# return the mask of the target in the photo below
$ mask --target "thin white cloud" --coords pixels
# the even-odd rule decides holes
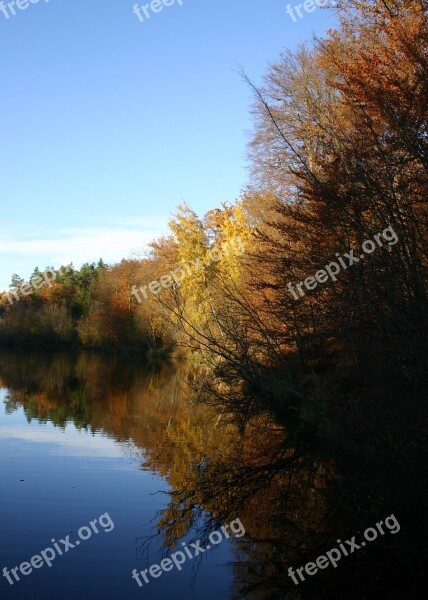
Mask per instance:
[[[110,225],[114,225],[128,228],[133,228],[155,230],[163,230],[166,228],[169,217],[152,215],[147,217],[99,217],[98,222],[108,223]]]
[[[97,260],[101,255],[105,261],[115,261],[129,256],[146,248],[148,243],[166,231],[166,219],[160,219],[147,223],[123,219],[120,227],[90,227],[61,229],[56,231],[54,237],[29,238],[23,239],[16,236],[0,236],[0,254],[26,256],[42,255],[49,256],[51,262],[72,261],[76,263],[80,261]]]
[[[94,228],[90,229],[61,230],[57,232],[58,238],[51,239],[13,240],[0,241],[0,254],[15,255],[46,256],[51,257],[51,261],[68,259],[74,262],[84,261],[98,258],[102,255],[105,260],[119,260],[145,247],[160,232],[155,230],[143,231],[123,229]]]
[[[57,267],[63,264],[73,263],[77,269],[85,262],[96,262],[100,258],[111,264],[119,261],[124,258],[134,257],[143,255],[151,241],[157,237],[167,232],[167,217],[154,216],[138,219],[126,217],[112,219],[107,217],[103,219],[103,226],[92,226],[80,228],[69,228],[57,230],[39,237],[22,234],[13,235],[9,232],[5,235],[0,235],[0,259],[2,263],[1,278],[9,281],[12,273],[22,271],[22,264],[28,265],[28,273],[21,273],[27,277],[35,266],[42,268],[48,265]]]

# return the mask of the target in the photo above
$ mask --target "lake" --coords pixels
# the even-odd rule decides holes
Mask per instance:
[[[218,401],[196,403],[196,367],[182,362],[148,366],[138,357],[121,357],[85,352],[81,353],[0,353],[0,538],[1,598],[41,600],[47,598],[130,599],[299,598],[418,598],[426,551],[417,535],[425,516],[424,502],[411,475],[380,472],[345,453],[319,447],[303,429],[280,420],[269,411],[240,406],[226,412]],[[349,554],[312,574],[290,575],[289,566],[296,570],[353,536],[367,541],[357,549],[348,544]],[[362,537],[364,530],[372,527],[378,533],[373,541]],[[375,524],[392,516],[381,532]]]

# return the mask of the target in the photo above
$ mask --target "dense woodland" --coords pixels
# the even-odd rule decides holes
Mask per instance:
[[[46,286],[12,304],[3,295],[0,308],[0,341],[8,347],[85,347],[144,351],[157,355],[179,349],[204,366],[206,374],[198,384],[199,394],[231,406],[239,400],[253,409],[266,402],[291,418],[297,415],[307,424],[306,436],[315,435],[313,424],[328,438],[337,434],[355,444],[362,438],[377,451],[380,444],[398,455],[402,445],[422,446],[427,413],[422,403],[428,382],[427,354],[428,311],[427,288],[428,228],[426,207],[428,186],[428,36],[426,2],[419,0],[351,0],[338,10],[341,26],[322,39],[316,39],[292,52],[286,50],[268,71],[260,88],[242,75],[254,93],[254,130],[250,148],[253,181],[241,198],[199,217],[184,204],[170,222],[170,235],[154,241],[143,260],[124,260],[117,265],[88,264],[60,275],[51,287]],[[400,241],[380,248],[365,260],[296,300],[290,293],[287,284],[302,281],[336,258],[388,227],[392,227]],[[207,267],[139,303],[132,291],[166,275],[171,271],[199,258]],[[225,252],[218,263],[207,260],[210,248],[222,248],[238,237],[245,245],[245,253]],[[14,275],[12,289],[21,286],[22,280]]]

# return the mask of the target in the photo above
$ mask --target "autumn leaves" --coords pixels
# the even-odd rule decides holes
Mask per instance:
[[[333,281],[337,281],[337,276],[340,272],[342,267],[345,270],[364,259],[365,255],[369,255],[373,253],[377,247],[382,247],[383,245],[381,238],[388,242],[390,246],[394,245],[398,242],[398,237],[391,226],[390,226],[381,233],[374,236],[374,241],[369,239],[363,242],[362,247],[363,253],[356,257],[354,249],[352,249],[342,257],[336,252],[337,262],[333,261],[326,265],[323,270],[317,271],[314,277],[310,276],[294,286],[290,282],[287,287],[295,300],[300,299],[295,290],[297,288],[302,298],[306,293],[302,289],[304,285],[308,291],[314,290],[318,284],[327,282],[329,277]],[[343,261],[345,257],[348,262]]]
[[[143,302],[141,301],[140,292],[144,298],[148,300],[147,289],[154,295],[158,295],[163,289],[167,289],[173,286],[180,287],[184,279],[205,269],[211,264],[219,262],[222,258],[223,254],[227,254],[232,251],[241,254],[244,250],[243,241],[238,237],[225,242],[220,249],[219,247],[214,247],[207,249],[206,258],[196,257],[196,259],[184,263],[179,267],[172,270],[167,274],[162,276],[157,280],[152,281],[147,285],[139,287],[139,292],[134,284],[132,288],[131,292],[139,303]]]

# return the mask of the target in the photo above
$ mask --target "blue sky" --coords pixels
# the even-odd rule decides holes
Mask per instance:
[[[3,91],[0,97],[0,290],[8,286],[12,272],[28,278],[34,267],[74,262],[75,266],[103,257],[108,263],[143,252],[148,241],[166,230],[166,223],[176,206],[184,200],[201,215],[224,201],[234,201],[248,182],[246,148],[252,124],[249,109],[252,95],[236,72],[240,64],[256,83],[283,49],[320,33],[336,23],[332,12],[317,8],[294,22],[286,12],[287,0],[183,0],[183,7],[176,3],[141,23],[133,12],[134,0],[42,0],[12,14],[7,8],[8,18],[0,11],[0,77]]]

